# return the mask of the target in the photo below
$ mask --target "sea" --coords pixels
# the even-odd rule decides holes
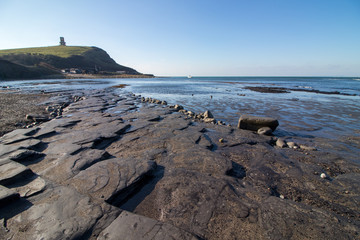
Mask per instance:
[[[280,124],[274,134],[287,140],[314,146],[320,151],[327,151],[360,164],[360,77],[190,77],[160,77],[158,78],[134,79],[99,79],[37,80],[0,82],[0,87],[7,87],[11,90],[25,92],[32,92],[83,91],[100,89],[121,84],[127,84],[125,88],[116,90],[121,94],[125,92],[130,92],[134,94],[166,101],[170,104],[179,104],[188,110],[199,113],[209,110],[216,119],[231,125],[236,126],[240,116],[244,114],[276,118]],[[267,92],[256,91],[260,89],[273,89],[282,91]]]

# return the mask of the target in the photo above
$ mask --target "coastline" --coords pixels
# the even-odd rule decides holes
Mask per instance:
[[[28,80],[36,80],[57,79],[97,79],[118,78],[135,78],[133,79],[142,78],[155,78],[155,76],[151,74],[58,74],[56,75],[46,75],[41,77],[31,78],[21,78],[1,79],[0,77],[0,81],[7,82],[15,81]]]
[[[58,93],[54,96],[46,96],[48,107],[62,106],[60,115],[51,120],[28,129],[17,130],[0,138],[1,170],[8,166],[18,170],[14,176],[3,170],[1,182],[12,194],[11,201],[2,201],[1,218],[5,219],[0,234],[4,238],[13,236],[16,240],[26,236],[31,238],[84,237],[91,239],[103,239],[107,236],[129,236],[134,240],[148,232],[154,236],[173,237],[177,239],[232,239],[241,237],[246,239],[309,238],[357,238],[360,232],[360,214],[357,203],[360,193],[360,166],[325,151],[315,151],[293,148],[280,148],[275,145],[275,137],[259,135],[250,131],[198,121],[169,106],[141,101],[141,97],[126,93],[120,94],[109,88],[102,90]],[[34,100],[42,101],[35,96],[28,96]],[[86,216],[81,215],[86,210]]]
[[[155,78],[155,76],[151,74],[110,74],[64,74],[65,77],[63,78],[68,79],[97,79],[116,78]]]

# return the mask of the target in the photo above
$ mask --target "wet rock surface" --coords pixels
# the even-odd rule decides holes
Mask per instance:
[[[357,239],[360,234],[360,169],[358,165],[322,150],[316,151],[311,147],[303,147],[268,136],[245,130],[210,123],[184,114],[182,106],[170,107],[158,100],[142,98],[131,94],[118,94],[115,89],[78,93],[75,101],[62,107],[62,115],[31,129],[13,131],[0,138],[0,221],[0,239]],[[65,99],[74,99],[68,95]]]
[[[297,88],[293,88],[273,87],[256,87],[246,86],[248,87],[244,87],[244,89],[248,89],[254,91],[264,93],[288,93],[292,91],[306,92],[310,92],[320,94],[328,94],[337,95],[352,96],[356,96],[356,94],[351,94],[335,91],[323,91],[315,89]]]

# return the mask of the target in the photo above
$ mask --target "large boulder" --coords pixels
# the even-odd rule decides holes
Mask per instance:
[[[243,115],[239,117],[238,128],[248,130],[256,131],[264,127],[268,127],[272,129],[272,131],[276,131],[275,130],[279,124],[277,120],[273,118],[267,117],[262,117],[247,115]]]

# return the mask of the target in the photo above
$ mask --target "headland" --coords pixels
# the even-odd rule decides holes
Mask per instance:
[[[43,47],[0,50],[0,80],[14,80],[37,79],[48,79],[77,78],[138,78],[140,77],[145,78],[154,77],[150,74],[142,74],[132,68],[117,64],[105,51],[97,47],[75,46],[67,46],[62,45],[58,46]]]

